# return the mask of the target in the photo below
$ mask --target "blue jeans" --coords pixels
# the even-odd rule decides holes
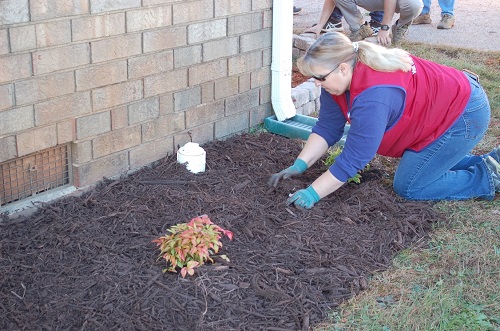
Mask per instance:
[[[491,200],[496,194],[492,177],[483,160],[485,155],[479,156],[471,155],[470,152],[483,137],[488,127],[490,116],[490,108],[487,96],[478,82],[468,75],[472,90],[470,98],[463,114],[443,135],[419,152],[406,150],[401,159],[394,178],[394,189],[397,194],[409,200],[462,200],[476,197]]]
[[[330,20],[333,21],[338,21],[342,20],[343,15],[342,14],[338,7],[335,7],[330,16]],[[384,11],[374,11],[369,13],[372,21],[375,21],[379,23],[382,21]]]
[[[446,14],[454,15],[454,6],[455,0],[438,0],[439,5],[441,9],[441,15]],[[430,12],[430,8],[432,0],[423,0],[423,4],[424,6],[422,10],[421,14],[426,14]]]

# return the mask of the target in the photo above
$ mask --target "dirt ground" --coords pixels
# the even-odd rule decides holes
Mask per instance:
[[[28,218],[0,222],[0,330],[309,330],[324,319],[330,310],[367,287],[370,276],[389,267],[393,256],[399,251],[424,238],[434,222],[440,219],[430,203],[405,201],[395,196],[390,185],[395,161],[391,159],[374,159],[370,169],[362,174],[361,184],[348,184],[307,211],[284,205],[288,194],[308,185],[327,168],[320,161],[301,176],[284,181],[274,190],[267,187],[268,176],[292,164],[301,149],[301,142],[268,133],[238,135],[225,141],[214,141],[203,146],[207,153],[207,171],[192,175],[170,155],[153,166],[116,180],[106,179],[94,189],[79,196],[66,197],[51,204],[41,206],[40,211]],[[214,223],[234,232],[233,242],[224,237],[222,252],[230,258],[230,263],[216,257],[216,263],[202,266],[193,277],[182,278],[176,273],[162,273],[165,263],[157,260],[159,252],[152,240],[166,233],[167,228],[206,213]]]

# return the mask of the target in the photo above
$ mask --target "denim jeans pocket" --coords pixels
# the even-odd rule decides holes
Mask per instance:
[[[471,85],[471,96],[462,116],[462,118],[466,127],[466,132],[465,139],[477,139],[477,137],[481,137],[485,134],[488,127],[490,116],[490,107],[486,93],[477,81],[470,79]]]

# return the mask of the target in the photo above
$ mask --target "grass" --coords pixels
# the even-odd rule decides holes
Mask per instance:
[[[436,226],[429,238],[399,253],[393,260],[393,266],[390,270],[373,276],[369,283],[369,288],[345,303],[332,313],[329,320],[314,329],[318,331],[379,330],[383,331],[412,330],[455,331],[464,330],[500,330],[500,199],[498,195],[495,201],[474,200],[453,202],[441,202],[435,205],[446,216],[446,220]],[[500,52],[478,52],[469,50],[412,43],[407,43],[401,46],[416,55],[440,63],[461,69],[468,69],[480,75],[480,81],[488,94],[492,111],[490,127],[485,138],[478,146],[478,150],[488,151],[500,144]]]

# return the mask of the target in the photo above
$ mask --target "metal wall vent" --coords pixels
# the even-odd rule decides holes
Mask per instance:
[[[32,197],[37,194],[55,189],[65,185],[70,184],[69,149],[69,145],[61,145],[41,151],[19,158],[0,163],[0,207],[8,204]]]

